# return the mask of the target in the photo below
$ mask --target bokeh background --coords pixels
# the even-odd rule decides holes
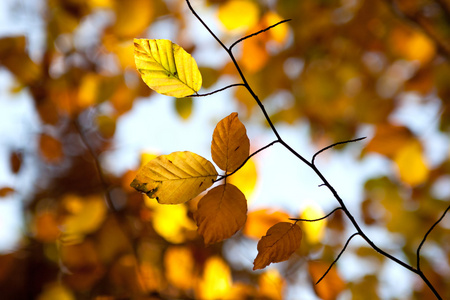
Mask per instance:
[[[161,206],[128,187],[138,167],[157,155],[188,149],[210,159],[210,145],[215,124],[232,112],[238,112],[247,129],[253,152],[275,139],[253,98],[239,86],[208,97],[177,99],[155,94],[143,83],[134,67],[133,38],[162,38],[174,41],[194,56],[203,76],[203,94],[241,81],[229,58],[180,0],[2,0],[0,8],[0,294],[7,299],[434,299],[419,277],[380,256],[356,236],[337,264],[319,285],[313,285],[338,254],[354,230],[340,212],[321,222],[302,224],[304,235],[301,247],[290,260],[257,272],[251,270],[258,240],[273,223],[292,217],[317,218],[337,207],[337,202],[310,170],[278,144],[257,155],[230,180],[246,193],[250,212],[244,229],[228,241],[206,247],[197,232],[193,215],[198,199],[176,206]],[[438,220],[449,205],[450,191],[449,121],[450,81],[450,2],[446,0],[309,0],[299,1],[277,0],[193,0],[191,5],[226,45],[286,18],[292,20],[239,44],[233,50],[243,71],[285,141],[307,158],[322,148],[336,142],[364,136],[368,139],[329,150],[317,158],[318,166],[340,194],[366,233],[382,248],[415,267],[417,248],[429,228]],[[421,267],[443,298],[450,298],[449,238],[450,222],[448,215],[435,227],[421,251]]]

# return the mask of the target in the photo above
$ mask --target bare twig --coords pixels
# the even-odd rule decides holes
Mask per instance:
[[[339,145],[348,143],[355,142],[365,139],[367,137],[362,137],[360,138],[355,139],[339,142],[335,143],[324,148],[315,153],[312,158],[312,162],[310,163],[314,164],[315,160],[316,157],[323,152],[331,148]]]
[[[325,216],[317,219],[309,219],[293,218],[289,218],[289,220],[298,221],[310,222],[314,222],[322,220],[327,218],[333,214],[335,212],[342,209],[342,207],[338,207],[336,208]]]
[[[333,265],[337,262],[346,249],[350,242],[352,238],[356,236],[356,235],[360,235],[359,233],[355,233],[349,237],[343,248],[336,258],[329,267],[319,280],[316,283],[316,285],[320,283],[325,277],[331,269]]]
[[[209,93],[201,94],[194,94],[186,97],[204,97],[209,96],[222,91],[232,87],[240,86],[244,86],[244,84],[240,83],[236,84],[232,84],[223,88],[219,89]]]

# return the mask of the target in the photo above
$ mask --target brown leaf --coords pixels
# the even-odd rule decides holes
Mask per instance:
[[[10,153],[10,161],[11,171],[15,174],[17,174],[20,170],[22,165],[23,159],[23,153],[19,151],[14,151]]]
[[[39,138],[39,146],[42,157],[48,162],[51,163],[57,163],[61,161],[63,157],[63,151],[61,142],[55,138],[49,135],[45,134],[41,134]]]
[[[262,269],[271,263],[281,262],[286,260],[299,248],[302,237],[302,231],[298,225],[287,222],[280,222],[271,227],[258,243],[257,250],[258,248],[258,254],[254,261],[254,265],[253,270]]]
[[[15,192],[15,190],[13,188],[9,187],[2,187],[4,188],[0,188],[0,197],[5,197]]]
[[[250,143],[246,133],[246,129],[243,123],[238,118],[238,113],[232,113],[218,123],[214,131],[211,149],[212,158],[219,168],[227,172],[234,172],[249,156]]]
[[[245,223],[247,216],[247,203],[244,195],[238,188],[231,184],[225,184],[216,187],[209,191],[198,203],[198,209],[195,214],[195,218],[198,226],[198,231],[204,238],[206,244],[216,243],[228,238],[235,234],[238,230],[242,228]]]
[[[345,284],[338,273],[337,269],[334,266],[321,281],[319,284],[313,284],[313,287],[316,293],[321,299],[326,300],[332,300],[337,299],[338,295],[344,290]],[[320,261],[309,261],[308,266],[309,272],[314,283],[316,283],[323,275],[329,267],[329,263],[324,262]]]

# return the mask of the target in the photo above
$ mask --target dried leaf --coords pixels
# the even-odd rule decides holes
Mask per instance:
[[[134,39],[135,49],[135,60],[136,66],[142,78],[147,85],[158,93],[179,98],[185,97],[193,94],[200,90],[202,83],[202,78],[196,62],[183,48],[169,40],[159,39],[160,40]]]
[[[183,203],[192,199],[211,186],[217,177],[217,172],[211,162],[196,154],[188,151],[182,152],[174,152],[168,155],[162,155],[152,160],[140,168],[135,178],[131,184],[132,187],[141,192],[145,193],[151,198],[156,198],[159,203],[164,204],[176,204]]]
[[[250,143],[246,133],[246,129],[243,123],[239,119],[237,113],[232,113],[218,123],[214,131],[211,147],[211,154],[214,161],[221,169],[227,172],[234,172],[249,156]]]
[[[236,186],[229,184],[225,184],[216,187],[208,192],[199,202],[195,217],[198,227],[198,231],[204,238],[206,244],[209,244],[221,241],[230,237],[235,234],[238,230],[242,228],[245,223],[247,215],[247,203],[244,195]]]
[[[302,237],[302,232],[299,226],[295,224],[286,222],[280,222],[271,227],[258,243],[257,250],[258,248],[258,254],[254,261],[254,265],[253,270],[262,269],[271,263],[281,262],[286,260],[299,248]]]

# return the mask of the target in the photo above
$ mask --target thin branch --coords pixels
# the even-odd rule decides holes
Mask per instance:
[[[312,158],[312,162],[311,162],[314,166],[315,159],[318,155],[327,150],[338,145],[354,142],[360,141],[361,140],[366,139],[366,137],[363,137],[355,139],[339,142],[335,143],[324,148],[318,151],[314,154]]]
[[[445,217],[446,213],[450,210],[450,206],[447,207],[447,208],[441,216],[431,227],[426,233],[423,239],[417,249],[417,268],[420,272],[420,253],[421,249],[425,242],[428,236],[432,231],[442,220]]]
[[[222,91],[232,87],[241,86],[245,86],[244,84],[240,83],[236,84],[232,84],[223,88],[219,89],[209,93],[203,94],[194,94],[186,97],[202,97],[209,96]]]
[[[328,274],[332,267],[339,259],[346,249],[350,242],[352,238],[356,236],[356,235],[360,235],[359,233],[355,233],[349,237],[343,248],[339,254],[326,271],[322,276],[316,283],[316,285],[320,283],[325,277]]]
[[[215,180],[213,181],[216,182],[217,182],[226,178],[234,174],[246,164],[249,159],[257,154],[262,151],[280,141],[276,140],[259,149],[248,156],[245,160],[237,169],[232,172],[221,176]]]
[[[229,48],[230,52],[231,51],[233,47],[244,40],[262,33],[271,29],[281,24],[286,22],[291,21],[291,19],[287,19],[279,22],[264,29],[246,36],[242,38],[241,38],[233,43]]]
[[[332,215],[332,214],[338,210],[342,210],[342,207],[338,207],[325,216],[317,219],[309,219],[293,218],[289,218],[289,220],[292,220],[298,222],[298,221],[313,222],[319,221],[327,218]]]

